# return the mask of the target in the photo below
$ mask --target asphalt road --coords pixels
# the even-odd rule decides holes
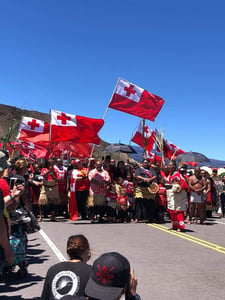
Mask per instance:
[[[71,222],[63,219],[56,223],[46,221],[41,223],[41,231],[28,236],[29,240],[27,256],[30,263],[28,267],[29,274],[27,278],[19,279],[14,271],[5,283],[0,283],[0,299],[40,299],[45,276],[49,267],[66,257],[66,242],[68,237],[73,234],[84,234],[88,239],[91,245],[92,257],[89,263],[91,264],[95,258],[104,252],[117,251],[127,257],[135,271],[138,281],[138,292],[143,300],[162,300],[185,300],[196,299],[201,300],[216,299],[225,299],[224,277],[225,257],[225,219],[213,218],[208,221],[207,225],[186,225],[187,230],[184,234],[166,230],[171,224],[132,224],[92,224],[88,221]]]

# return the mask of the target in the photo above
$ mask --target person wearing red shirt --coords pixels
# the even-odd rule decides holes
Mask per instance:
[[[167,178],[168,183],[167,188],[167,209],[170,214],[172,225],[173,226],[169,229],[174,229],[178,231],[179,232],[184,230],[185,228],[184,217],[184,213],[186,209],[187,193],[190,190],[188,185],[182,175],[176,169],[176,165],[174,161],[171,161],[168,166],[169,166],[169,175]]]
[[[71,174],[71,188],[72,192],[75,192],[75,200],[70,199],[72,200],[70,201],[76,201],[77,206],[78,214],[80,214],[82,220],[86,220],[87,218],[87,200],[89,193],[89,186],[88,173],[88,169],[82,165],[82,163],[78,158],[74,163],[74,169]],[[72,208],[72,202],[71,204],[71,210]],[[72,219],[74,218],[71,215]]]
[[[59,194],[58,214],[65,216],[63,217],[67,218],[69,217],[67,206],[68,206],[67,187],[67,179],[68,175],[67,168],[64,166],[63,165],[62,160],[59,158],[56,159],[56,164],[53,165],[54,172],[57,179],[57,183]]]
[[[166,185],[165,187],[166,182],[166,178],[161,176],[159,180],[159,189],[158,194],[156,198],[156,204],[157,216],[160,223],[165,223],[164,216],[165,210],[167,207],[167,200]]]
[[[42,199],[42,191],[41,191],[39,202],[40,202],[40,214],[39,221],[42,221],[42,216],[47,205],[51,213],[50,220],[53,221],[57,221],[56,216],[55,218],[56,211],[59,201],[59,195],[57,183],[57,178],[53,168],[53,163],[51,160],[47,160],[44,168],[41,169],[41,175],[44,177],[43,182],[45,197],[43,197],[43,203],[40,199]]]
[[[8,225],[5,217],[5,213],[6,209],[13,211],[17,206],[19,202],[19,198],[24,191],[24,185],[20,184],[18,185],[14,185],[11,192],[7,181],[3,177],[4,171],[11,165],[8,161],[8,156],[6,152],[0,149],[0,274],[2,270],[5,262],[12,263],[14,259],[14,253],[10,246],[9,239],[8,235],[9,231]]]

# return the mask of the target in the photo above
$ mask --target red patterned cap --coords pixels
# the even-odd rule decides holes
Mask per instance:
[[[130,266],[129,261],[125,257],[120,254],[116,252],[111,252],[109,253],[105,253],[95,260],[93,264],[91,275],[87,284],[85,290],[86,295],[96,299],[103,300],[107,299],[108,300],[112,300],[117,299],[123,290],[125,286],[129,283],[130,277]]]

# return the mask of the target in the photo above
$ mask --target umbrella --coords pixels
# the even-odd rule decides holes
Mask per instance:
[[[103,152],[107,152],[112,153],[116,152],[129,153],[138,153],[129,145],[128,145],[120,143],[114,143],[116,144],[111,144],[109,145],[105,148],[104,148]]]
[[[222,176],[221,177],[225,175],[225,168],[218,168],[217,171],[218,176]]]
[[[212,173],[212,168],[211,168],[207,166],[203,166],[201,167],[200,168],[200,169],[206,171],[210,176]]]
[[[200,153],[196,152],[186,152],[184,153],[183,153],[177,156],[175,160],[179,163],[182,162],[210,162],[210,160],[204,155]]]

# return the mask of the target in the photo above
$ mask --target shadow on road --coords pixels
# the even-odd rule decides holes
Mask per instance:
[[[28,265],[27,269],[28,273],[25,277],[21,277],[19,271],[21,271],[18,265],[15,266],[10,269],[5,269],[7,270],[3,273],[4,275],[3,280],[0,284],[0,299],[24,299],[21,295],[13,296],[5,296],[9,293],[17,292],[35,285],[44,280],[44,277],[39,276],[34,273],[29,273],[29,265],[37,264],[41,264],[49,258],[49,255],[44,255],[42,254],[46,251],[42,249],[33,248],[41,245],[38,243],[29,245],[30,241],[34,242],[38,239],[33,239],[28,241],[27,253],[26,258]],[[34,298],[34,297],[31,299],[40,299],[38,298]],[[4,296],[3,293],[7,293]]]

